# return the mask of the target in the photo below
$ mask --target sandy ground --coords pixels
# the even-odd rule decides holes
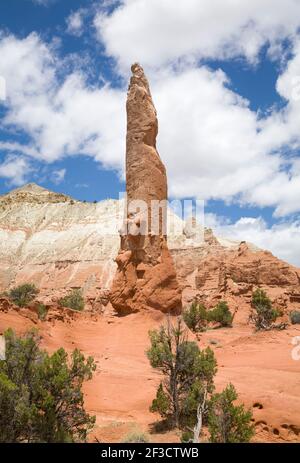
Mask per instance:
[[[125,317],[117,317],[110,314],[104,315],[76,314],[73,320],[42,322],[35,323],[23,315],[13,310],[6,312],[0,312],[0,333],[12,326],[18,333],[22,333],[32,326],[36,326],[42,335],[44,347],[52,351],[62,346],[69,351],[77,347],[87,355],[92,355],[97,363],[97,370],[92,380],[86,383],[84,388],[86,409],[97,417],[96,426],[90,437],[91,442],[97,439],[103,442],[121,442],[127,434],[135,430],[141,430],[149,433],[151,442],[180,442],[179,433],[175,432],[158,433],[153,427],[160,418],[148,411],[161,376],[150,367],[145,352],[149,346],[148,331],[165,322],[165,317],[159,312],[133,314]],[[238,391],[240,400],[253,409],[253,414],[256,430],[254,441],[267,442],[300,442],[300,361],[292,360],[292,338],[300,335],[300,326],[290,326],[287,330],[255,333],[252,327],[237,323],[233,328],[224,328],[207,331],[198,338],[200,347],[210,346],[215,352],[218,362],[218,370],[216,384],[218,390],[224,387],[227,383],[232,382]],[[194,337],[190,332],[190,339]]]

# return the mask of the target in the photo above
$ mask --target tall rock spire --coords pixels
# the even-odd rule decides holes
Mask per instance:
[[[139,64],[133,64],[131,68],[132,72],[127,98],[126,179],[126,190],[127,196],[124,227],[121,234],[121,247],[116,260],[118,267],[111,289],[111,301],[116,310],[122,313],[128,313],[149,308],[154,308],[166,312],[178,312],[181,308],[181,290],[177,281],[175,267],[167,246],[166,232],[167,208],[167,181],[165,168],[156,149],[156,139],[158,128],[156,112],[152,99],[147,79],[142,68]]]

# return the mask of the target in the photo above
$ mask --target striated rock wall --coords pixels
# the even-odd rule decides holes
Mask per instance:
[[[193,250],[193,257],[188,250],[174,250],[176,255],[175,260],[180,280],[185,281],[183,297],[185,305],[194,299],[197,299],[209,307],[213,307],[220,300],[227,300],[232,310],[237,313],[237,320],[246,322],[249,311],[253,291],[258,288],[264,289],[276,307],[284,310],[300,309],[300,269],[280,260],[267,251],[258,249],[245,242],[241,242],[238,247],[226,248],[219,244],[205,246],[201,249]]]
[[[117,217],[119,206],[118,201],[110,200],[95,204],[76,201],[66,196],[51,192],[31,183],[20,189],[15,190],[0,198],[0,290],[3,291],[10,287],[26,282],[34,282],[41,290],[40,296],[47,304],[63,295],[71,288],[82,288],[90,306],[100,307],[102,300],[109,288],[115,271],[115,264],[113,260],[118,252]]]
[[[118,254],[120,240],[118,230],[123,217],[124,204],[114,200],[103,201],[97,204],[85,203],[51,192],[32,184],[0,197],[0,292],[24,282],[34,282],[40,289],[39,298],[47,304],[51,304],[68,292],[70,288],[83,288],[88,309],[102,310],[109,301],[111,285],[117,266],[114,260]],[[203,243],[199,245],[199,237],[195,237],[176,215],[168,210],[168,246],[176,268],[177,278],[183,290],[183,305],[187,304],[196,296],[211,306],[220,299],[227,299],[232,308],[245,313],[250,301],[252,289],[260,286],[266,289],[273,301],[282,308],[300,308],[300,270],[278,259],[268,252],[259,249],[249,244],[226,240],[213,234],[211,230],[205,230]],[[182,233],[174,232],[181,229]]]

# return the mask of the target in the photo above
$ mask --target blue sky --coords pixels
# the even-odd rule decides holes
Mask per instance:
[[[0,195],[24,183],[33,181],[52,190],[64,192],[76,198],[89,201],[118,197],[120,191],[124,191],[125,131],[126,120],[125,107],[126,90],[132,62],[139,61],[144,67],[149,79],[159,119],[158,148],[168,170],[170,197],[204,199],[206,206],[206,223],[222,234],[238,239],[246,239],[270,250],[281,257],[300,266],[299,237],[300,185],[299,136],[300,104],[299,80],[300,70],[300,4],[295,0],[254,0],[250,3],[213,0],[194,1],[146,0],[101,1],[79,0],[11,0],[0,4],[0,74],[6,81],[6,101],[0,101]]]

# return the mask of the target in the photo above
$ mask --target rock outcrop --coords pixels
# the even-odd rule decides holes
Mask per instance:
[[[184,285],[183,300],[186,305],[195,298],[209,307],[213,307],[219,300],[227,300],[232,311],[237,312],[236,320],[246,322],[251,304],[252,292],[258,288],[264,289],[276,307],[283,310],[300,309],[300,270],[277,258],[268,251],[260,250],[245,242],[241,242],[237,247],[226,248],[218,242],[193,250],[193,254],[188,250],[174,250],[179,280]]]
[[[11,287],[26,282],[34,282],[40,290],[39,299],[46,304],[54,304],[72,288],[79,288],[83,289],[87,309],[98,311],[108,308],[111,286],[117,267],[114,260],[118,254],[120,238],[118,232],[119,223],[123,220],[124,204],[116,200],[106,200],[96,204],[77,201],[67,196],[49,191],[36,185],[30,184],[0,197],[0,293]],[[259,286],[264,288],[276,305],[288,310],[300,308],[300,270],[277,258],[269,252],[259,249],[248,243],[242,243],[217,236],[209,229],[205,229],[203,242],[199,244],[199,239],[181,219],[168,210],[168,247],[176,268],[177,279],[183,290],[183,304],[187,305],[194,297],[200,298],[210,306],[220,299],[224,299],[229,302],[232,309],[242,313],[246,313],[251,297],[252,290]],[[174,232],[174,229],[182,229],[182,233]]]
[[[116,260],[118,268],[111,289],[111,303],[119,313],[129,313],[149,308],[153,308],[170,313],[179,312],[181,308],[181,289],[177,281],[175,267],[167,245],[166,227],[167,215],[167,180],[165,168],[156,149],[156,138],[158,130],[158,125],[155,108],[152,99],[148,82],[140,65],[136,64],[131,67],[132,72],[127,99],[126,178],[126,209],[124,225],[121,235],[121,248]]]
[[[123,212],[123,207],[119,208],[119,201],[109,200],[98,203],[86,203],[75,200],[65,195],[52,192],[32,183],[0,197],[0,291],[4,291],[13,286],[28,282],[34,282],[40,290],[39,298],[46,304],[54,302],[73,288],[83,289],[88,308],[100,310],[107,301],[107,295],[116,267],[114,259],[118,251],[118,211]]]

